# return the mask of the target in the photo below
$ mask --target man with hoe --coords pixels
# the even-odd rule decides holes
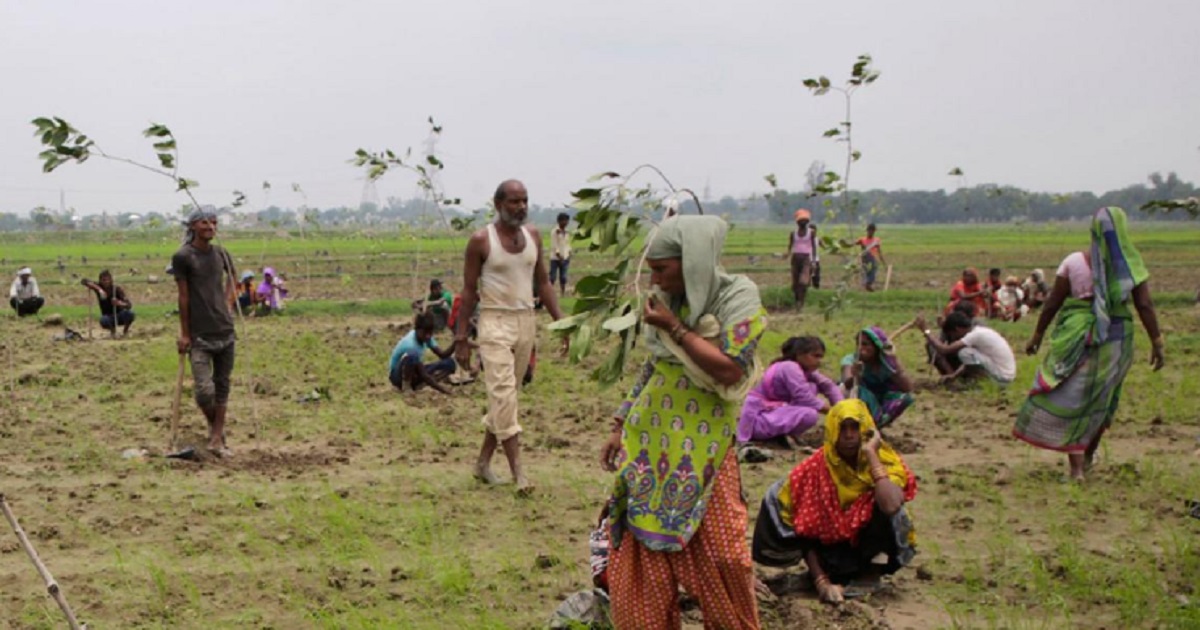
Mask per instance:
[[[526,187],[518,180],[505,180],[494,193],[495,221],[472,235],[466,248],[460,314],[470,314],[479,305],[478,341],[488,399],[488,411],[483,421],[486,432],[473,476],[487,484],[500,483],[489,466],[497,446],[503,447],[518,493],[529,494],[534,486],[523,473],[520,457],[518,410],[518,386],[527,371],[537,335],[537,324],[533,301],[535,285],[542,303],[555,320],[562,318],[556,294],[548,276],[540,236],[535,228],[524,225],[529,207]],[[460,316],[455,330],[456,360],[460,366],[470,366],[469,317]]]
[[[178,353],[190,353],[196,402],[206,417],[209,429],[209,451],[221,456],[228,455],[224,430],[235,352],[235,332],[233,314],[236,302],[235,286],[237,275],[232,261],[225,249],[213,243],[217,229],[217,216],[210,208],[197,208],[187,218],[187,233],[184,243],[173,256],[172,265],[177,284],[180,333],[177,343]]]

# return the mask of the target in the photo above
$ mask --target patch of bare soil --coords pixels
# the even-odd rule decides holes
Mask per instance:
[[[220,456],[202,447],[193,447],[190,457],[182,459],[167,459],[175,468],[197,470],[209,468],[260,474],[272,477],[281,476],[292,478],[300,474],[317,469],[350,464],[352,448],[338,448],[326,449],[313,446],[303,450],[280,450],[260,448],[239,449],[226,456]]]

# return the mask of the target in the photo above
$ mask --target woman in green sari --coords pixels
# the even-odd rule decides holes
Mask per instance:
[[[612,553],[608,572],[614,624],[619,628],[679,628],[678,592],[681,587],[699,600],[706,627],[749,629],[758,627],[752,563],[745,536],[749,516],[741,494],[739,467],[733,445],[741,402],[759,372],[755,352],[766,322],[757,286],[745,276],[726,274],[719,261],[728,224],[716,217],[682,216],[666,220],[650,238],[647,255],[654,290],[644,310],[645,342],[651,355],[615,416],[613,429],[601,452],[601,466],[617,473],[610,505]]]
[[[1026,347],[1027,354],[1037,354],[1048,324],[1055,322],[1048,352],[1040,365],[1028,398],[1020,410],[1013,435],[1036,446],[1067,453],[1072,479],[1082,480],[1090,467],[1102,435],[1111,423],[1119,402],[1123,381],[1133,361],[1133,330],[1131,300],[1152,343],[1150,362],[1155,371],[1164,364],[1164,346],[1148,284],[1149,273],[1127,233],[1125,212],[1118,207],[1097,210],[1092,222],[1090,250],[1070,254],[1059,267],[1053,288],[1040,315],[1034,336]]]

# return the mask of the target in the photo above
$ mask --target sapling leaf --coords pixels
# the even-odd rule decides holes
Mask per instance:
[[[592,325],[585,323],[579,326],[572,336],[570,347],[570,359],[572,363],[577,363],[590,352],[592,344]]]
[[[608,319],[602,323],[602,328],[610,332],[620,332],[629,328],[637,324],[638,320],[638,312],[631,310],[623,315]]]

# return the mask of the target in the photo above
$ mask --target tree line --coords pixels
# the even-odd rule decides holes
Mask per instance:
[[[952,190],[918,191],[901,190],[895,191],[875,190],[855,191],[858,207],[858,215],[869,221],[888,223],[1036,222],[1060,220],[1076,220],[1090,217],[1097,208],[1116,205],[1127,210],[1132,218],[1151,214],[1138,211],[1143,205],[1157,200],[1194,198],[1200,195],[1196,185],[1182,180],[1172,171],[1164,177],[1161,173],[1152,173],[1145,183],[1097,194],[1087,191],[1064,194],[1026,191],[1012,186],[984,184]],[[795,208],[805,207],[815,210],[814,216],[821,217],[820,210],[828,205],[826,198],[805,193],[780,190],[769,197],[768,221],[790,224]],[[1172,220],[1190,219],[1187,212],[1157,213],[1157,218]]]
[[[868,190],[855,192],[860,218],[881,223],[964,223],[1033,222],[1085,219],[1101,206],[1119,206],[1128,210],[1132,219],[1151,214],[1138,211],[1143,205],[1157,200],[1200,197],[1200,188],[1171,174],[1151,173],[1146,182],[1103,193],[1081,192],[1065,194],[1026,191],[1012,186],[983,184],[951,190]],[[441,219],[428,200],[390,197],[381,204],[369,203],[318,210],[271,206],[256,211],[226,207],[217,209],[231,227],[287,229],[306,223],[309,227],[326,228],[409,225],[437,229]],[[186,209],[171,213],[108,213],[78,216],[70,209],[60,211],[38,206],[24,215],[0,211],[0,231],[50,231],[107,229],[168,229],[176,226]],[[811,208],[819,221],[824,207],[830,206],[829,197],[779,189],[771,194],[742,199],[727,196],[702,202],[706,213],[722,215],[737,223],[791,223],[795,208]],[[560,211],[575,214],[564,206],[534,206],[530,208],[530,221],[549,226]],[[473,218],[480,225],[491,209],[482,206],[472,211],[456,208],[449,211],[456,217]],[[1190,218],[1187,212],[1156,213],[1155,217],[1174,221]],[[695,203],[689,200],[680,205],[683,212],[695,212]]]

